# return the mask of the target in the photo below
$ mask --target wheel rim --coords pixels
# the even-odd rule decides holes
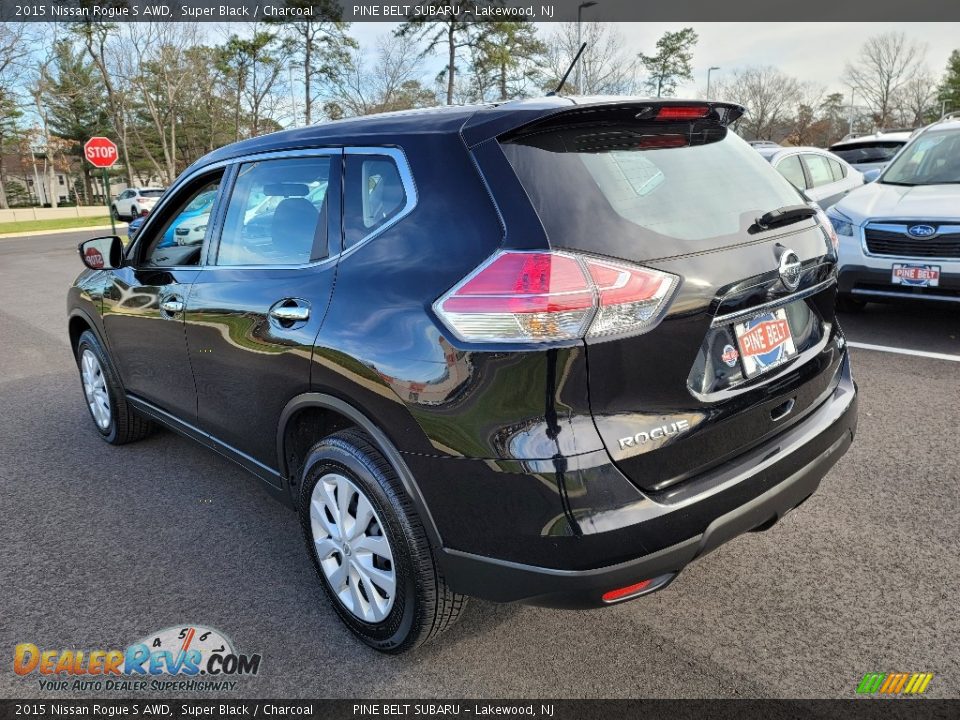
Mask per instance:
[[[111,419],[110,399],[106,386],[106,382],[100,362],[91,350],[85,349],[81,356],[81,373],[85,396],[92,415],[99,429],[105,430],[109,427]]]
[[[380,518],[367,498],[351,480],[339,473],[329,473],[320,478],[311,494],[310,516],[313,545],[322,571],[334,593],[349,612],[365,622],[376,623],[383,621],[391,611],[396,593],[396,574],[392,551]]]

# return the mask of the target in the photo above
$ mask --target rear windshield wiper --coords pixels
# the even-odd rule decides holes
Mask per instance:
[[[807,219],[816,215],[816,210],[808,205],[795,205],[785,206],[765,213],[756,219],[756,223],[760,228],[765,229],[777,226],[787,225]]]

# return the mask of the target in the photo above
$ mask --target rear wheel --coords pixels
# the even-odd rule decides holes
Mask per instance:
[[[116,446],[141,439],[150,433],[152,425],[147,419],[140,415],[128,404],[118,377],[96,336],[89,330],[81,334],[77,347],[77,359],[86,403],[95,427],[104,440]]]
[[[389,653],[401,653],[429,641],[451,626],[458,618],[467,598],[450,591],[434,559],[432,548],[411,501],[392,467],[361,432],[349,429],[327,437],[311,449],[302,473],[299,513],[307,548],[328,597],[341,619],[357,637],[372,648]]]
[[[866,306],[867,302],[848,294],[838,294],[836,302],[836,306],[839,311],[850,313],[862,311]]]

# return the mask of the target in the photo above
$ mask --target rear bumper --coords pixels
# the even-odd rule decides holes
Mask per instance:
[[[498,602],[516,602],[553,607],[582,608],[604,606],[603,593],[655,578],[642,592],[624,597],[623,601],[665,587],[687,564],[743,533],[768,527],[815,492],[825,474],[847,450],[853,440],[857,422],[857,392],[845,358],[837,387],[815,411],[781,435],[708,473],[685,483],[684,488],[603,512],[602,522],[593,523],[599,532],[568,540],[598,552],[590,568],[560,569],[498,559],[449,548],[443,549],[440,559],[449,585],[459,592]],[[669,525],[672,537],[686,529],[690,532],[681,541],[610,564],[604,549],[636,537],[641,546],[650,547],[650,537]]]

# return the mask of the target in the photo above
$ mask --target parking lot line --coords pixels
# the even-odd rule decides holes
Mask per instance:
[[[960,355],[932,352],[887,346],[864,343],[852,341],[848,341],[847,345],[854,348],[899,354],[902,354],[949,361],[960,362]]]

